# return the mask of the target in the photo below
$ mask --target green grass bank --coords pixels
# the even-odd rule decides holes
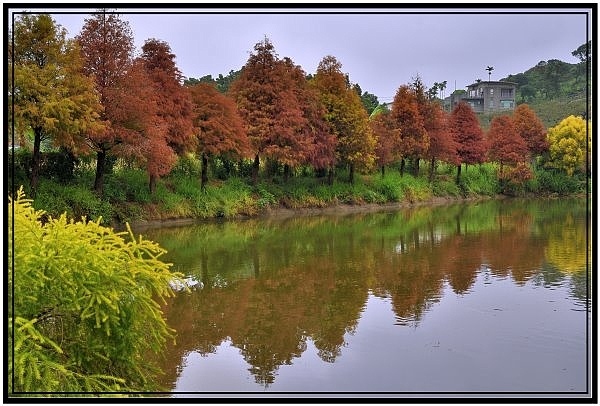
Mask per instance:
[[[42,178],[34,202],[34,208],[44,210],[54,217],[66,212],[68,216],[77,219],[83,216],[93,221],[102,216],[103,224],[117,226],[129,223],[186,219],[205,219],[250,217],[263,215],[278,209],[298,210],[331,208],[342,205],[383,205],[392,203],[411,204],[438,201],[442,199],[454,200],[495,197],[501,193],[520,196],[537,196],[585,194],[588,180],[583,173],[569,176],[560,171],[539,168],[534,170],[534,178],[517,188],[508,188],[500,183],[497,175],[498,165],[490,163],[463,167],[460,184],[456,184],[456,167],[438,163],[434,180],[429,182],[427,165],[421,165],[419,177],[405,172],[402,176],[397,168],[389,167],[384,177],[379,173],[356,176],[353,184],[348,182],[348,173],[337,171],[332,185],[328,184],[326,177],[318,177],[311,173],[298,174],[285,181],[281,174],[262,175],[255,185],[247,177],[232,177],[220,179],[216,173],[203,191],[200,186],[200,169],[197,162],[188,160],[179,163],[170,174],[159,181],[153,195],[149,192],[147,175],[144,170],[128,168],[124,165],[116,165],[106,179],[103,196],[99,197],[91,189],[95,174],[90,166],[77,167],[71,179]],[[16,173],[9,183],[9,187],[24,185],[28,194],[28,181],[24,175]]]

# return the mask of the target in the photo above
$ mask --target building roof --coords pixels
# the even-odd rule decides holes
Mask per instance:
[[[482,85],[508,85],[517,86],[518,84],[514,82],[504,81],[486,81],[482,80],[481,82],[476,82],[472,84],[467,86],[467,88],[476,87]]]

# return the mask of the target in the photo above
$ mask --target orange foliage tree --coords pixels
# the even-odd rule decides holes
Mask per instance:
[[[229,158],[242,158],[250,155],[250,143],[245,128],[234,101],[229,97],[219,92],[215,86],[205,83],[200,83],[189,88],[193,105],[193,116],[196,139],[196,150],[201,156],[202,165],[201,176],[201,187],[204,188],[208,179],[207,172],[208,158],[215,156],[223,156]]]
[[[336,138],[336,161],[343,165],[347,165],[349,169],[349,181],[353,182],[355,169],[364,170],[370,169],[375,164],[375,152],[376,140],[369,125],[368,116],[357,93],[352,89],[341,69],[342,65],[332,56],[326,56],[319,63],[316,74],[311,81],[311,85],[316,89],[320,101],[325,108],[325,118]],[[330,170],[330,183],[332,179]]]
[[[406,85],[402,85],[397,91],[394,98],[391,116],[394,123],[394,127],[400,130],[401,144],[400,146],[401,164],[400,170],[403,175],[406,158],[413,158],[415,165],[415,171],[418,171],[418,159],[426,153],[429,143],[422,116],[419,110],[419,106],[416,95],[413,89]]]
[[[532,158],[547,151],[549,147],[546,137],[546,130],[542,122],[532,109],[526,104],[522,104],[517,106],[513,113],[512,118],[516,130],[524,141],[525,141]]]
[[[183,78],[175,63],[175,56],[166,42],[155,39],[148,39],[142,47],[143,52],[140,58],[154,88],[155,98],[157,105],[157,124],[145,139],[147,146],[146,166],[149,174],[149,180],[150,191],[154,192],[156,181],[159,177],[169,173],[177,158],[177,153],[182,153],[192,149],[193,136],[192,115],[192,104],[188,90],[181,85]]]
[[[375,150],[377,164],[381,169],[382,178],[385,175],[385,167],[401,158],[399,154],[400,148],[400,130],[395,128],[389,111],[381,111],[370,117],[370,124],[373,134],[377,137],[377,142]]]

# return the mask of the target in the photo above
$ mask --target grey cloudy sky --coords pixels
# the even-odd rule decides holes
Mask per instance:
[[[185,77],[216,76],[240,69],[245,63],[255,44],[268,36],[280,57],[289,57],[308,73],[314,73],[321,59],[327,55],[335,56],[353,83],[358,83],[363,90],[374,94],[383,102],[391,101],[399,86],[408,83],[418,73],[428,88],[435,82],[447,81],[446,96],[456,88],[463,89],[477,79],[488,80],[487,65],[494,66],[491,80],[498,80],[512,74],[523,72],[543,60],[556,59],[571,63],[578,62],[570,53],[587,41],[588,9],[576,8],[495,9],[425,8],[396,8],[392,4],[389,9],[339,8],[317,10],[304,7],[293,9],[214,9],[198,8],[178,9],[117,9],[123,19],[130,22],[138,52],[146,39],[155,38],[168,42],[176,58],[177,65]],[[78,34],[88,13],[95,10],[78,8],[59,10],[82,12],[76,15],[52,14],[56,22],[64,26],[72,37]],[[263,11],[276,11],[276,14],[264,14]],[[31,9],[36,12],[57,10]]]

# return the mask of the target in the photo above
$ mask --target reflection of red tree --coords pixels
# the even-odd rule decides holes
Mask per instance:
[[[458,235],[447,242],[447,258],[449,259],[446,265],[446,276],[450,285],[455,293],[460,294],[467,293],[475,281],[482,262],[481,250],[482,250],[480,239],[478,235]]]
[[[389,297],[399,324],[417,325],[431,305],[440,299],[445,282],[449,283],[455,293],[464,294],[470,290],[483,264],[489,265],[496,275],[508,275],[510,271],[515,281],[524,282],[542,265],[545,240],[531,237],[532,217],[527,211],[505,216],[497,205],[476,214],[445,207],[445,220],[438,218],[439,214],[430,208],[420,208],[408,213],[373,216],[363,223],[369,227],[354,227],[359,220],[339,218],[327,221],[317,218],[276,223],[261,223],[263,234],[265,225],[288,233],[275,238],[256,238],[257,234],[239,231],[243,247],[225,255],[220,245],[205,253],[210,244],[185,240],[188,247],[200,247],[195,256],[200,263],[201,279],[205,284],[204,290],[180,295],[169,302],[164,308],[169,324],[177,330],[177,346],[168,350],[165,363],[169,374],[164,382],[174,382],[175,368],[188,351],[211,352],[224,341],[231,341],[250,366],[250,370],[258,383],[265,385],[272,383],[280,365],[290,364],[306,350],[309,337],[313,341],[322,360],[333,363],[340,355],[345,344],[345,334],[354,332],[370,291],[379,296]],[[237,267],[253,267],[240,279],[229,279],[218,288],[216,270]],[[478,219],[499,229],[495,232],[478,225]],[[448,218],[456,218],[455,224],[448,226]],[[517,270],[510,264],[526,264]],[[439,229],[438,221],[447,225]]]
[[[284,267],[273,265],[273,257],[270,250],[266,249],[258,251],[260,268],[259,278],[237,281],[224,288],[210,288],[177,297],[164,308],[170,325],[177,330],[177,347],[186,350],[169,352],[164,365],[177,365],[187,351],[212,352],[224,341],[229,340],[239,349],[242,356],[251,365],[250,370],[259,384],[268,385],[274,381],[276,371],[280,365],[290,364],[294,358],[298,357],[306,350],[306,338],[311,336],[323,361],[334,362],[344,344],[344,334],[355,326],[367,297],[364,280],[355,280],[357,270],[344,270],[345,277],[331,268],[331,264],[318,259],[301,269],[297,266]],[[171,374],[165,378],[165,382],[174,382],[172,368]],[[272,277],[272,268],[278,269],[276,277]]]
[[[486,233],[482,236],[483,246],[482,254],[488,263],[492,273],[499,276],[511,276],[516,283],[522,285],[541,269],[544,259],[544,248],[546,244],[545,239],[531,238],[533,219],[528,212],[513,213],[509,216],[498,215],[498,220],[501,224],[500,231],[492,233]]]

